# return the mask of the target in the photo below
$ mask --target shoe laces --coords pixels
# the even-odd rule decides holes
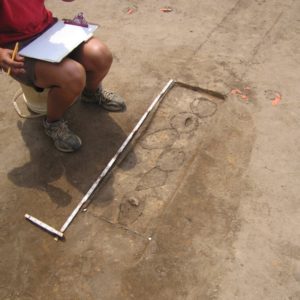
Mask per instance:
[[[100,99],[101,103],[108,103],[112,101],[113,99],[114,94],[112,92],[104,91],[100,91]]]
[[[57,137],[61,137],[69,133],[70,130],[69,129],[67,125],[67,121],[60,121],[60,122],[56,128],[55,133],[55,134]]]

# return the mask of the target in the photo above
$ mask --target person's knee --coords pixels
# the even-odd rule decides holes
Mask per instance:
[[[102,58],[104,62],[107,67],[110,67],[113,61],[113,57],[111,52],[107,46],[103,44],[101,44],[98,49],[99,52],[101,57]]]
[[[94,66],[99,69],[109,69],[112,63],[113,59],[112,53],[111,52],[107,46],[101,42],[99,40],[95,39],[88,44],[88,47],[86,53],[87,54],[89,59]]]
[[[67,89],[76,96],[79,95],[84,88],[86,80],[86,75],[84,67],[79,63],[73,60],[67,60],[63,62],[61,71],[62,73],[62,88],[66,88]]]

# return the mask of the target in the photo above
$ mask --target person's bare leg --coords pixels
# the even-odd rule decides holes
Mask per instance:
[[[71,57],[80,63],[85,68],[86,72],[86,85],[84,90],[81,96],[81,100],[86,103],[91,103],[100,105],[103,108],[108,111],[115,112],[121,112],[126,110],[126,105],[123,99],[115,93],[106,91],[105,89],[102,89],[102,81],[107,74],[111,66],[113,58],[111,53],[107,46],[100,41],[96,38],[93,38],[88,41],[77,48],[71,55]]]
[[[63,115],[68,108],[81,93],[85,85],[86,76],[85,69],[77,62],[68,58],[58,64],[54,64],[40,61],[36,62],[35,67],[35,74],[36,78],[35,85],[44,88],[49,88],[47,108],[47,118],[43,122],[45,132],[53,141],[56,148],[61,151],[66,152],[72,152],[78,150],[82,144],[81,139],[68,128],[67,123],[63,120]]]
[[[39,87],[44,88],[51,88],[48,94],[47,113],[47,121],[52,122],[61,119],[63,115],[68,108],[80,94],[85,85],[86,76],[84,68],[76,61],[67,58],[58,64],[54,64],[41,61],[38,61],[35,66],[35,70],[36,80],[35,84]]]
[[[81,45],[72,53],[72,58],[80,63],[84,68],[86,72],[86,89],[90,91],[96,91],[101,84],[102,81],[107,74],[111,66],[113,59],[112,54],[106,45],[96,38],[93,38]]]

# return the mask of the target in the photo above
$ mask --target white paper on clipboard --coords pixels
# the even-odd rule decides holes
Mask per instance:
[[[90,24],[89,23],[89,27],[83,27],[74,25],[66,24],[63,21],[59,20],[52,26],[41,35],[28,45],[21,50],[19,54],[23,56],[33,58],[50,62],[54,63],[58,63],[65,57],[81,43],[87,40],[93,36],[93,32],[98,28],[98,25]]]

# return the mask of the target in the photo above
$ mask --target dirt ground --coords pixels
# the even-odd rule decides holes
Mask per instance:
[[[1,202],[0,225],[0,299],[76,300],[165,299],[203,300],[207,299],[300,300],[300,294],[300,133],[299,129],[300,21],[300,2],[295,0],[210,0],[129,1],[77,0],[71,3],[47,1],[47,5],[59,18],[72,17],[83,10],[86,19],[102,24],[96,33],[113,51],[114,64],[104,83],[107,88],[117,91],[127,100],[128,110],[122,114],[107,113],[100,109],[77,103],[66,114],[70,127],[83,139],[83,148],[75,154],[64,154],[55,150],[49,138],[44,135],[40,119],[28,120],[19,118],[12,105],[12,99],[20,86],[2,73],[0,84],[2,104],[0,111]],[[49,235],[25,220],[23,214],[28,213],[59,229],[125,139],[152,101],[171,78],[226,94],[226,100],[180,87],[174,87],[163,101],[152,121],[105,183],[95,194],[86,212],[81,212],[65,233],[66,240],[57,242]],[[161,12],[162,7],[172,8],[170,12]]]

